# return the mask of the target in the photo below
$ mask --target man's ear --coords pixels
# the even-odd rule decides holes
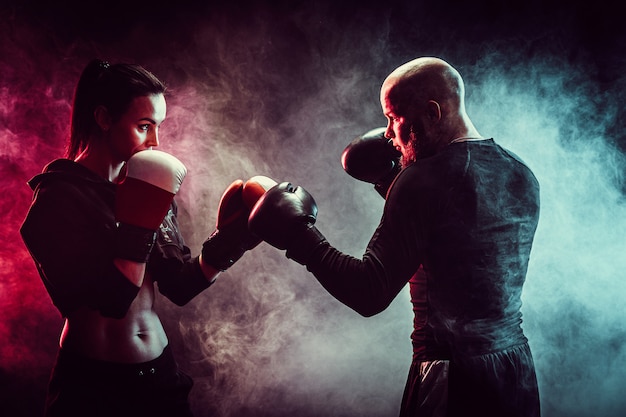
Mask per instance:
[[[94,117],[96,122],[102,131],[107,131],[110,129],[112,122],[111,117],[106,107],[99,105],[94,111]]]
[[[442,116],[442,112],[439,103],[433,100],[429,100],[426,106],[426,114],[430,122],[435,123],[441,120]]]

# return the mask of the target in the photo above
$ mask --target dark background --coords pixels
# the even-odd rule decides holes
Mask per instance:
[[[338,156],[351,138],[385,123],[377,98],[383,77],[402,63],[421,55],[439,56],[454,65],[466,79],[468,110],[479,131],[518,153],[534,171],[542,185],[542,215],[524,293],[524,327],[535,356],[544,416],[623,416],[626,412],[626,371],[625,244],[626,216],[624,175],[626,142],[624,123],[626,48],[619,2],[396,0],[383,2],[297,1],[187,1],[171,2],[84,2],[0,1],[0,172],[3,184],[0,265],[0,416],[35,416],[41,408],[63,321],[49,300],[17,232],[32,196],[25,182],[52,159],[62,156],[68,129],[71,94],[82,68],[92,58],[141,63],[169,85],[168,118],[163,126],[162,149],[174,153],[188,165],[189,174],[178,197],[185,237],[195,253],[214,226],[219,195],[232,180],[261,174],[303,185],[315,196],[319,206],[318,227],[336,247],[357,257],[362,253],[379,220],[383,202],[369,185],[356,182],[342,171]],[[306,270],[263,243],[220,278],[217,284],[181,309],[161,298],[158,305],[180,365],[196,379],[191,401],[198,416],[396,416],[410,360],[411,307],[405,290],[384,313],[366,320],[328,296]]]

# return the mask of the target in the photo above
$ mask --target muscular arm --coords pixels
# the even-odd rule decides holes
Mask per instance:
[[[314,250],[306,264],[307,268],[331,295],[363,316],[372,316],[386,309],[416,271],[421,263],[423,255],[421,248],[421,232],[414,220],[419,216],[413,212],[414,202],[403,200],[404,190],[395,186],[389,195],[380,224],[372,237],[362,258],[360,259],[342,253],[325,241]]]
[[[374,257],[366,254],[362,260],[342,253],[326,242],[316,250],[315,258],[307,265],[307,269],[312,272],[323,287],[338,300],[362,315],[368,317],[377,314],[385,309],[399,292],[407,281],[390,276],[383,265]]]

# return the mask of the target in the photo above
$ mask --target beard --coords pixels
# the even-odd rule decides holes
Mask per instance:
[[[421,132],[410,132],[407,146],[404,147],[404,151],[400,159],[400,165],[404,168],[420,159],[426,158],[432,156],[437,153],[436,145],[429,140],[422,130]]]
[[[400,159],[400,164],[402,168],[405,168],[416,161],[417,160],[415,147],[414,145],[414,141],[411,141],[408,145],[410,146],[405,147]]]

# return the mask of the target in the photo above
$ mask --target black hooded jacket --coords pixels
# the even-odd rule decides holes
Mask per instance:
[[[123,318],[139,290],[113,264],[114,233],[116,226],[114,211],[116,184],[106,180],[79,164],[67,159],[58,159],[47,165],[42,173],[32,178],[28,183],[34,191],[33,201],[20,230],[23,239],[35,263],[41,278],[53,302],[64,318],[82,305],[97,310],[106,317]],[[147,265],[147,271],[158,284],[159,291],[178,305],[183,305],[210,285],[200,269],[197,257],[193,258],[181,235],[176,218],[177,206],[173,203],[157,234],[157,239]]]

